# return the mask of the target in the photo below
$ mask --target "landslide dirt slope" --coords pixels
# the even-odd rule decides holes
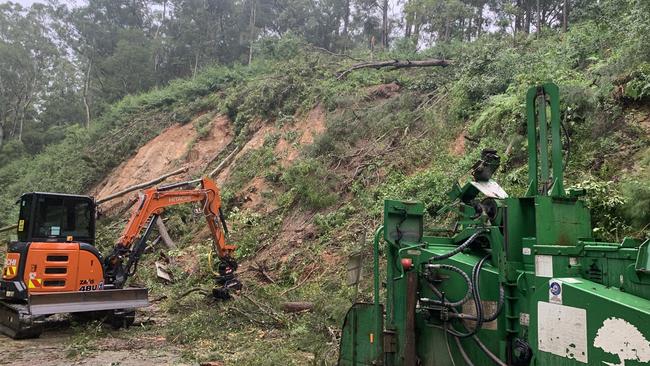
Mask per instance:
[[[168,182],[182,181],[202,173],[213,158],[223,151],[231,142],[234,136],[232,124],[226,116],[216,115],[209,123],[210,128],[206,136],[199,138],[196,123],[177,124],[170,127],[140,148],[136,154],[107,174],[106,178],[91,190],[90,194],[99,198],[105,197],[142,182],[146,182],[183,167],[189,168],[186,173],[169,178]],[[102,205],[103,211],[108,211],[132,199],[133,194],[109,201]]]

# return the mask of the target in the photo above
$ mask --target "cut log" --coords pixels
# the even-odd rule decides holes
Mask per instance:
[[[351,71],[367,68],[373,68],[378,69],[388,67],[394,69],[420,67],[434,67],[432,66],[445,67],[452,64],[451,60],[433,59],[428,59],[426,60],[419,60],[415,61],[407,60],[402,61],[398,60],[382,61],[371,61],[358,63],[353,65],[347,69],[338,73],[337,79],[344,79]]]
[[[296,313],[309,311],[313,309],[314,305],[314,303],[310,302],[286,302],[283,304],[283,308],[284,312],[289,313]]]
[[[213,177],[221,172],[230,162],[236,155],[239,152],[240,148],[236,147],[217,167],[208,174],[209,177]],[[215,156],[208,164],[208,165],[213,161],[215,160],[217,156]]]
[[[157,228],[161,238],[164,243],[167,247],[169,249],[175,249],[177,248],[174,242],[169,235],[163,220],[159,219],[156,222]]]
[[[17,228],[19,226],[16,224],[14,225],[12,225],[0,228],[0,232],[3,232],[12,230]]]
[[[177,170],[163,175],[147,182],[132,186],[121,191],[115,193],[103,198],[98,199],[95,203],[100,204],[108,201],[122,196],[133,191],[149,187],[161,182],[168,178],[172,176],[177,175],[184,173],[188,171],[188,167],[184,167]]]

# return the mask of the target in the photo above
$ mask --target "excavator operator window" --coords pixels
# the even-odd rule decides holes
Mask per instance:
[[[93,205],[90,200],[78,197],[72,197],[53,195],[43,195],[37,197],[35,216],[34,219],[33,238],[43,239],[47,241],[66,241],[68,237],[72,237],[74,241],[82,241],[88,243],[94,243],[94,214]]]
[[[17,202],[20,206],[19,211],[19,218],[17,231],[18,235],[18,240],[22,242],[28,241],[29,231],[31,221],[32,205],[33,195],[25,195]]]

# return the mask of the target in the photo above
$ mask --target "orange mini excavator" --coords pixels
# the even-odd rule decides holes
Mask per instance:
[[[220,299],[228,299],[231,292],[242,288],[235,275],[237,264],[232,256],[235,246],[226,243],[227,227],[222,213],[220,192],[214,181],[207,177],[199,180],[146,189],[142,191],[123,233],[108,256],[104,259],[95,246],[96,203],[92,197],[75,195],[36,192],[23,194],[18,201],[20,208],[16,241],[9,242],[0,285],[0,331],[13,338],[33,338],[41,334],[45,317],[58,313],[80,313],[86,315],[103,315],[115,328],[133,324],[135,308],[148,306],[148,289],[126,287],[129,277],[133,276],[145,249],[148,237],[165,207],[194,202],[200,203],[214,242],[214,250],[220,259],[213,296]]]

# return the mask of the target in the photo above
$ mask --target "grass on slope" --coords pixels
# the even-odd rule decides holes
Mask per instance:
[[[449,43],[416,54],[406,48],[394,50],[387,57],[416,59],[431,56],[453,59],[455,66],[447,68],[393,71],[366,70],[352,73],[346,81],[335,81],[331,57],[302,51],[295,40],[278,41],[275,49],[292,62],[268,59],[253,66],[209,69],[195,80],[173,83],[169,88],[124,100],[96,122],[92,131],[72,130],[66,141],[33,158],[19,159],[0,168],[0,205],[3,209],[0,223],[13,221],[6,209],[21,190],[42,189],[82,192],[152,135],[174,121],[189,121],[194,114],[204,111],[228,112],[239,133],[235,144],[248,139],[250,122],[258,118],[282,122],[320,102],[327,108],[327,130],[289,167],[280,169],[263,146],[248,163],[235,167],[238,188],[254,177],[263,177],[275,194],[264,199],[277,209],[267,216],[238,207],[235,188],[226,193],[233,238],[250,264],[265,256],[271,281],[246,274],[246,295],[228,303],[211,303],[197,294],[174,300],[191,286],[210,286],[206,246],[196,241],[196,232],[178,229],[180,249],[167,255],[183,263],[189,259],[199,264],[190,274],[175,266],[176,277],[185,279],[167,287],[154,281],[150,263],[145,263],[136,280],[151,287],[154,294],[168,296],[160,305],[170,319],[164,331],[169,341],[187,345],[186,358],[197,360],[222,360],[239,364],[335,364],[339,323],[356,292],[344,285],[344,262],[347,255],[359,251],[368,255],[370,235],[380,221],[383,198],[419,199],[433,212],[444,203],[446,190],[454,180],[465,174],[483,147],[494,147],[501,153],[503,167],[496,178],[510,194],[520,194],[526,186],[524,96],[528,86],[552,79],[562,88],[562,118],[571,142],[571,155],[567,169],[568,184],[588,187],[598,236],[619,241],[623,235],[647,235],[649,187],[649,132],[647,123],[650,92],[650,56],[647,49],[650,22],[633,2],[596,21],[577,22],[566,35],[549,32],[538,39],[490,35],[471,43]],[[289,246],[283,226],[298,215],[307,218],[308,234]],[[282,301],[307,299],[317,304],[313,312],[287,316],[281,310]],[[369,87],[388,83],[398,83],[401,92],[388,98],[377,97]],[[170,212],[178,221],[191,220],[191,209],[181,209]],[[366,277],[356,298],[369,299],[370,282]],[[106,229],[100,233],[105,243],[117,234]],[[140,133],[124,133],[125,125]],[[358,242],[365,230],[367,242]]]

